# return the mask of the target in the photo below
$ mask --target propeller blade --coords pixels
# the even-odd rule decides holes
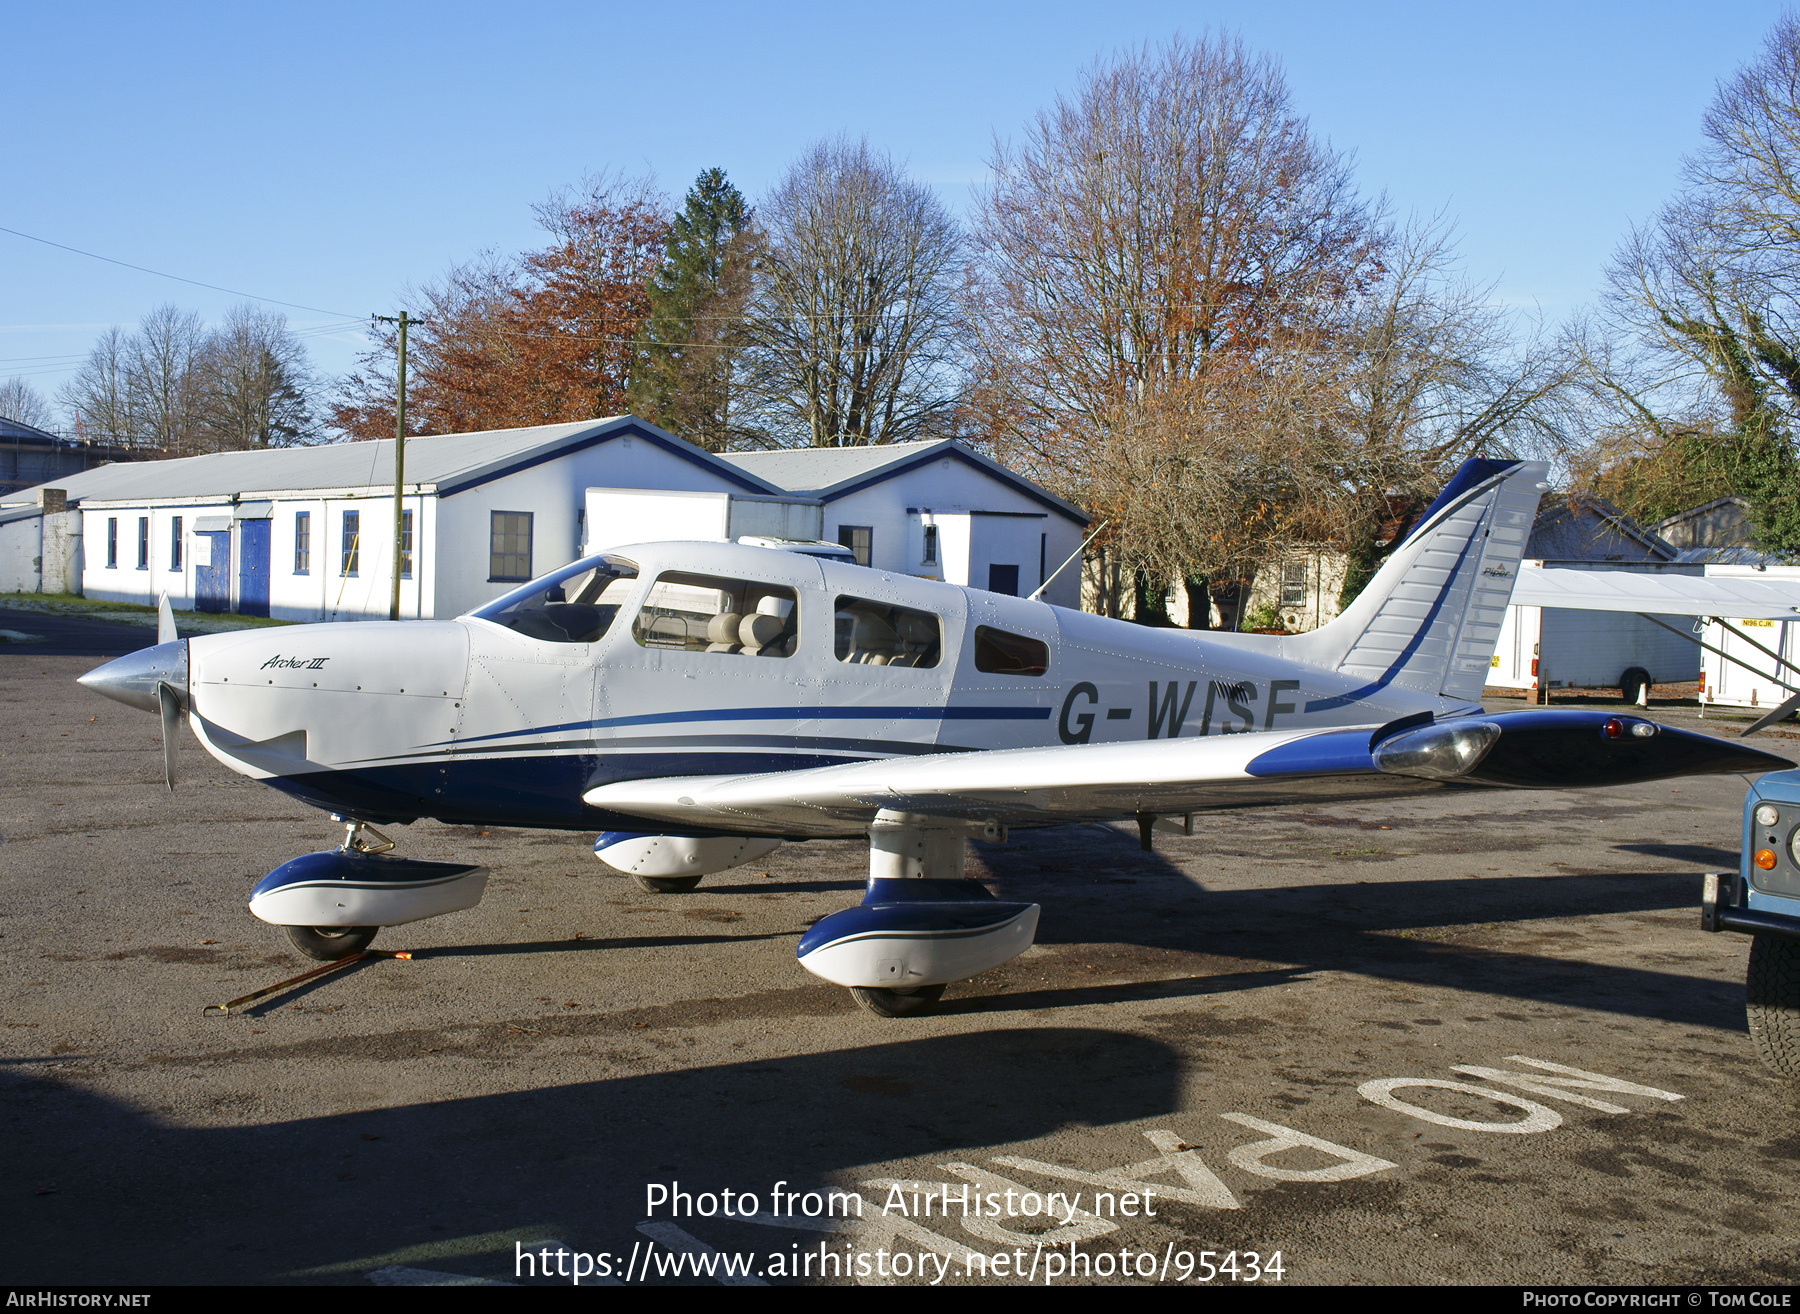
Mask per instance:
[[[1800,710],[1800,694],[1796,694],[1772,710],[1742,732],[1742,737],[1747,737]]]
[[[158,624],[157,641],[159,645],[177,641],[178,637],[168,595],[165,591],[160,598],[158,609]]]
[[[179,700],[175,691],[167,682],[158,681],[156,688],[159,705],[166,784],[170,792],[174,792],[176,777],[176,745],[180,714]]]

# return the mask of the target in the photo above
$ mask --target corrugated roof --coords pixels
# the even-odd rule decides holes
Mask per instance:
[[[393,439],[314,446],[218,453],[168,460],[114,464],[60,477],[48,485],[66,489],[69,501],[119,501],[222,497],[273,491],[381,487],[393,485]],[[697,463],[712,466],[735,482],[757,485],[755,491],[778,492],[750,471],[742,471],[631,416],[579,422],[407,439],[404,475],[408,486],[433,485],[450,492],[555,454],[562,448],[605,438],[609,431],[631,427]],[[36,501],[35,488],[0,497],[5,505]]]
[[[725,460],[787,490],[799,492],[829,489],[835,485],[866,476],[953,440],[902,443],[868,446],[804,448],[722,453]]]
[[[962,460],[1083,524],[1089,520],[1079,508],[954,439],[865,446],[787,449],[720,454],[725,461],[787,491],[825,499],[839,497],[891,475],[944,456]]]

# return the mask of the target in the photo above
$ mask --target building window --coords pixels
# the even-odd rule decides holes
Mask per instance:
[[[170,545],[170,570],[176,572],[183,570],[183,517],[177,516],[172,519]]]
[[[294,562],[293,573],[297,575],[306,575],[310,573],[310,511],[296,512],[295,520],[294,551]]]
[[[860,526],[840,525],[838,543],[852,550],[858,565],[866,567],[870,566],[872,561],[872,527]]]
[[[523,582],[531,579],[532,535],[533,513],[493,511],[490,523],[490,582]]]
[[[343,512],[340,574],[345,577],[353,577],[358,574],[360,549],[360,512],[351,510]]]
[[[926,525],[923,530],[924,540],[922,564],[929,565],[938,565],[938,531],[936,525]]]
[[[107,569],[116,569],[118,564],[118,519],[108,517],[106,565]]]
[[[148,517],[139,517],[138,523],[137,570],[149,570],[149,526],[150,522]]]
[[[1283,568],[1280,606],[1304,606],[1306,602],[1307,576],[1307,563],[1303,560],[1291,560],[1284,563]]]
[[[410,510],[404,510],[401,514],[400,549],[400,568],[401,578],[410,580],[413,576],[413,535],[414,513]]]
[[[1019,568],[1017,564],[989,564],[988,591],[1017,597],[1019,588]]]

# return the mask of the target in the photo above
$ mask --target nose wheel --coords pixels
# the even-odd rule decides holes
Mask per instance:
[[[378,933],[379,927],[352,927],[348,928],[289,926],[285,929],[292,945],[303,955],[318,961],[335,961],[361,952],[367,949]]]

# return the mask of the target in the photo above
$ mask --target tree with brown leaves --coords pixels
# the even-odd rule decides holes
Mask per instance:
[[[556,240],[551,247],[511,260],[488,254],[452,270],[442,282],[410,290],[403,299],[420,310],[425,325],[409,335],[409,431],[422,434],[487,430],[590,419],[624,412],[638,354],[634,341],[650,308],[649,285],[660,265],[669,220],[663,200],[648,183],[603,178],[588,183],[580,194],[561,193],[535,209],[540,222]],[[385,336],[363,357],[360,369],[342,382],[332,422],[353,438],[391,437],[395,407],[394,343]]]

